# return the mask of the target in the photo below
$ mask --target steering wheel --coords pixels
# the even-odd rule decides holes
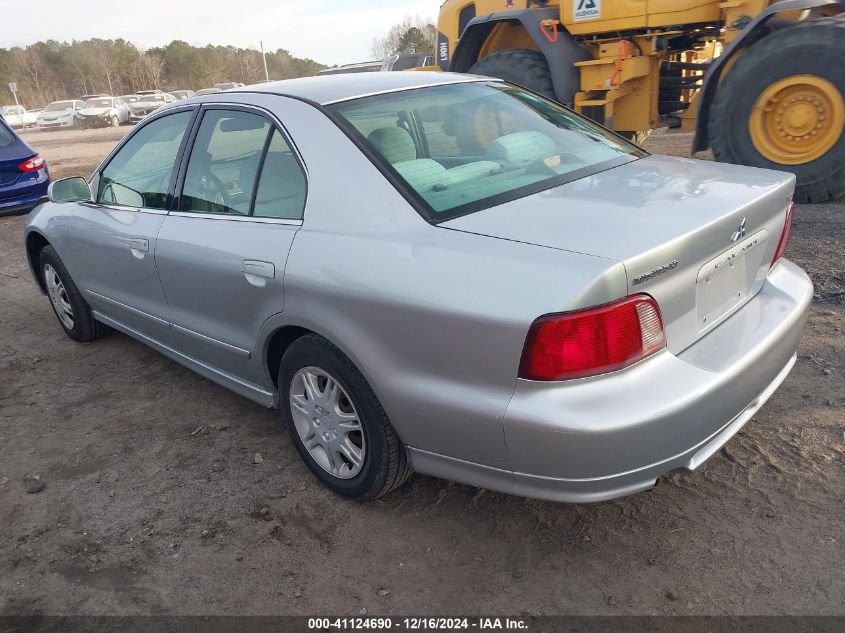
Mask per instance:
[[[219,178],[212,173],[207,171],[202,177],[200,184],[200,190],[205,201],[212,207],[210,211],[225,212],[230,212],[230,202],[229,197],[222,182]]]

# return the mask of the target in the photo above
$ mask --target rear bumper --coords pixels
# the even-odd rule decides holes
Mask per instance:
[[[783,382],[795,362],[795,352],[807,318],[813,290],[808,276],[797,266],[783,259],[770,273],[761,291],[735,314],[679,355],[665,351],[629,369],[599,377],[559,383],[543,383],[519,380],[504,419],[505,442],[513,471],[509,472],[411,450],[414,467],[423,472],[520,495],[556,501],[591,502],[615,498],[652,488],[659,476],[677,470],[692,471],[721,448],[754,415]]]
[[[49,184],[49,175],[47,169],[43,168],[38,172],[36,177],[23,179],[13,185],[0,188],[0,215],[8,215],[29,210],[46,197]]]

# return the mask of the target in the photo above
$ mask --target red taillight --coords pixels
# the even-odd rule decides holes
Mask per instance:
[[[38,155],[35,155],[28,159],[23,163],[18,166],[18,169],[23,172],[32,172],[37,171],[43,167],[45,163],[44,159]]]
[[[611,372],[628,366],[664,348],[666,343],[661,314],[656,302],[649,295],[637,294],[613,303],[575,312],[543,316],[533,323],[529,331],[520,365],[519,376],[526,379],[547,381],[580,378]]]
[[[791,234],[792,223],[795,209],[795,204],[791,202],[787,208],[784,226],[776,249],[770,267],[775,265],[783,254],[787,247]]]

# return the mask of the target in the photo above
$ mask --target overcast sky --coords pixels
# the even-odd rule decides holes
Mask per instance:
[[[297,57],[307,57],[329,65],[369,60],[370,42],[408,14],[435,21],[440,0],[308,0],[40,0],[36,3],[11,0],[0,0],[3,27],[0,31],[0,47],[26,45],[39,40],[55,39],[61,41],[82,40],[94,37],[108,39],[123,38],[142,48],[157,46],[179,38],[193,45],[218,44],[258,48],[261,40],[266,50],[286,49]]]

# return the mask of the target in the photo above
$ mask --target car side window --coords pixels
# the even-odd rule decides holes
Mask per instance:
[[[102,171],[97,197],[97,204],[115,204],[128,207],[166,210],[169,205],[169,191],[172,174],[183,138],[192,117],[193,111],[185,111],[161,117],[147,124],[137,131],[115,155]]]
[[[265,158],[256,194],[253,215],[259,217],[299,220],[303,218],[307,187],[305,175],[296,157],[282,134],[275,129]]]
[[[261,161],[271,128],[270,122],[262,116],[238,110],[208,110],[204,115],[190,155],[180,203],[180,211],[240,215],[249,215]]]

